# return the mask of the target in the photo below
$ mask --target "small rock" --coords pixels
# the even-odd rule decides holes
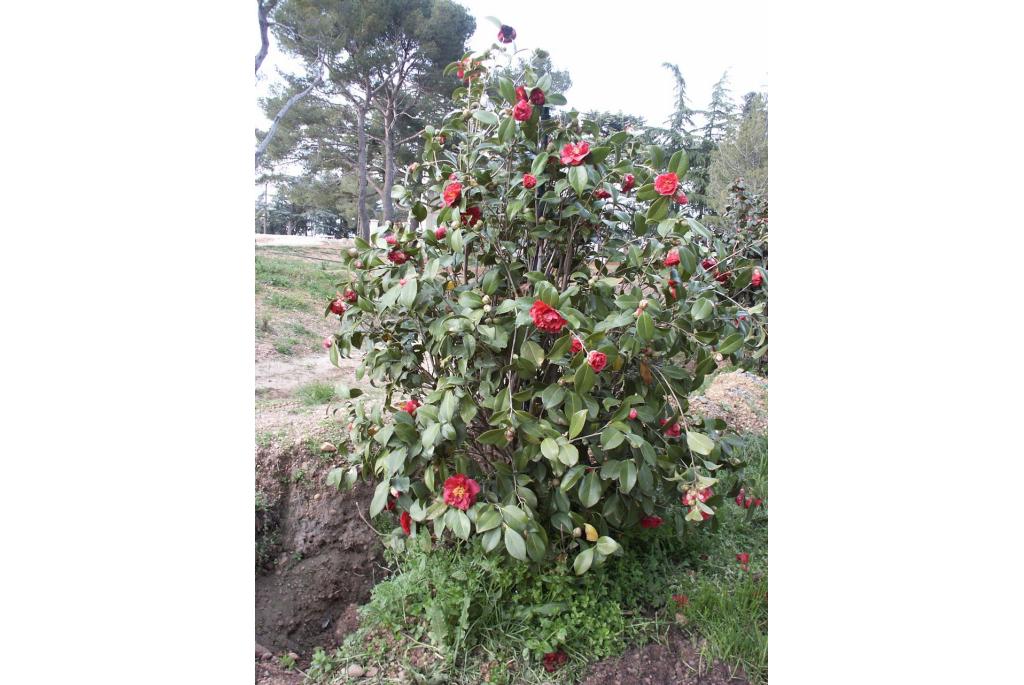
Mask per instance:
[[[374,666],[370,666],[372,667],[367,668],[365,674],[366,677],[370,678],[374,677],[379,673],[379,669]]]
[[[257,659],[264,660],[268,660],[273,658],[273,653],[268,649],[257,642],[255,645],[255,655]]]
[[[337,447],[330,442],[324,442],[320,447],[320,452],[327,452],[332,453],[337,452]]]
[[[347,669],[347,675],[352,678],[359,678],[363,677],[365,673],[365,669],[361,665],[357,664],[351,664]]]

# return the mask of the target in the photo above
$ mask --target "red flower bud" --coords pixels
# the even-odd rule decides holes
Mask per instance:
[[[717,265],[717,261],[712,257],[707,257],[701,261],[701,266],[706,270],[711,270]]]
[[[546,100],[544,92],[540,88],[536,87],[530,91],[529,99],[532,104],[538,106],[542,106],[545,104]]]
[[[612,196],[610,192],[603,188],[598,188],[593,191],[593,197],[600,199],[606,199]]]
[[[680,190],[675,196],[674,199],[677,204],[684,205],[688,204],[688,199],[684,192]]]
[[[403,531],[407,536],[411,534],[411,524],[412,520],[409,512],[402,512],[400,519],[400,524]]]
[[[343,294],[343,298],[349,303],[356,303],[358,299],[358,295],[354,290],[350,289],[346,289]]]
[[[582,341],[577,337],[573,337],[571,343],[570,352],[574,355],[582,351],[583,347]]]
[[[759,269],[754,268],[753,273],[751,279],[751,285],[754,287],[759,287],[762,283],[763,277]]]
[[[403,264],[408,260],[408,256],[400,250],[394,250],[389,252],[387,258],[393,263],[397,265]]]
[[[628,417],[631,421],[637,419],[638,414],[637,410],[634,408],[630,410]]]
[[[446,236],[447,231],[445,226],[440,226],[435,229],[434,235],[437,240],[443,240]]]
[[[664,261],[665,267],[670,267],[678,265],[680,262],[680,258],[678,249],[672,248],[668,253]]]
[[[325,349],[329,349],[333,344],[333,339],[331,338],[325,338],[323,341],[323,346]]]
[[[510,43],[516,39],[516,32],[513,27],[506,25],[501,25],[497,37],[498,41],[504,44]]]
[[[627,193],[634,187],[635,183],[635,178],[633,174],[625,174],[625,175],[621,184],[621,193]]]
[[[524,86],[517,86],[515,89],[516,99],[517,101],[529,99],[527,92]]]
[[[652,528],[656,528],[662,525],[663,521],[660,517],[654,516],[644,516],[640,521],[640,526],[646,529]]]
[[[531,189],[535,187],[537,183],[537,178],[529,173],[524,173],[522,180],[523,187],[527,189]]]
[[[607,363],[607,356],[603,353],[595,350],[590,352],[587,358],[587,362],[595,372],[599,372],[605,368]]]
[[[337,298],[332,300],[329,306],[330,312],[337,315],[342,315],[346,311],[346,307],[344,303],[341,299]]]

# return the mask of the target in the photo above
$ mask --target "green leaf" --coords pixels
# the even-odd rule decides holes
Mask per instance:
[[[574,387],[576,392],[582,394],[588,392],[594,385],[596,381],[596,375],[589,364],[585,363],[580,365],[574,377]]]
[[[538,563],[544,559],[547,549],[547,542],[540,531],[530,531],[526,538],[527,551],[530,559]]]
[[[621,445],[625,438],[625,436],[622,432],[615,428],[608,428],[601,432],[600,442],[602,447],[607,450],[611,450]]]
[[[511,556],[521,561],[527,561],[527,553],[525,540],[521,535],[510,527],[504,530],[504,541],[506,549]]]
[[[478,515],[476,521],[476,529],[478,534],[498,527],[501,523],[502,518],[499,512],[491,506],[486,506]]]
[[[399,298],[399,302],[402,306],[407,308],[411,307],[415,300],[417,293],[417,285],[418,279],[412,278],[413,279],[408,279],[404,286],[401,286],[401,292]]]
[[[516,129],[512,118],[507,117],[502,119],[498,131],[498,139],[501,144],[508,144],[514,137]]]
[[[646,215],[646,221],[649,223],[659,222],[668,215],[670,198],[663,196],[661,196],[652,203]]]
[[[373,518],[383,510],[387,502],[388,497],[390,493],[390,482],[386,480],[381,482],[376,486],[373,497],[370,504],[369,511],[370,518]]]
[[[560,449],[558,444],[553,438],[545,438],[541,443],[541,451],[545,458],[551,460],[555,460],[558,458]]]
[[[499,91],[503,98],[508,102],[514,104],[516,101],[515,87],[511,80],[505,77],[498,77],[498,85]]]
[[[424,447],[431,447],[435,445],[440,435],[441,424],[437,423],[430,423],[422,433],[422,442]]]
[[[471,523],[469,518],[462,510],[452,508],[446,513],[446,523],[456,536],[464,540],[468,539],[471,528]]]
[[[529,520],[526,514],[519,508],[511,505],[504,505],[500,507],[504,522],[512,528],[521,532],[525,530]]]
[[[482,546],[486,553],[492,552],[500,544],[501,538],[501,529],[495,528],[485,533],[482,537]]]
[[[707,436],[699,432],[687,431],[687,445],[692,451],[705,456],[709,455],[714,450],[714,442]]]
[[[593,506],[599,501],[601,494],[601,481],[596,471],[591,471],[586,474],[580,485],[578,493],[580,501],[583,506],[588,508]]]
[[[543,171],[547,162],[551,155],[545,152],[538,155],[534,160],[531,167],[531,174],[538,177]]]
[[[392,186],[391,193],[391,197],[395,199],[399,199],[403,197],[407,191],[404,185],[396,184]]]
[[[473,117],[485,125],[490,126],[498,123],[498,117],[493,113],[486,110],[478,109],[473,112]]]
[[[695,301],[691,308],[691,314],[694,319],[699,321],[710,317],[713,312],[713,305],[709,299],[704,297],[702,297]]]
[[[638,336],[644,340],[652,340],[654,333],[654,327],[652,318],[647,311],[643,311],[637,319],[636,327]]]
[[[688,170],[689,162],[686,151],[682,149],[673,154],[668,166],[668,170],[677,174],[677,175],[681,181]]]
[[[556,383],[550,385],[542,392],[541,397],[543,404],[546,409],[551,409],[558,406],[564,398],[565,394],[565,389]]]
[[[575,412],[571,417],[568,436],[570,439],[574,438],[580,434],[584,426],[588,411],[587,409],[582,409]]]
[[[588,176],[586,168],[583,164],[578,166],[570,167],[568,174],[568,179],[570,184],[575,191],[577,195],[582,197],[583,193],[587,186],[588,180]]]
[[[560,488],[563,492],[567,492],[569,490],[578,482],[585,472],[585,467],[582,465],[578,465],[569,469],[563,476],[561,481]]]
[[[718,347],[718,352],[723,355],[728,355],[740,349],[743,343],[743,335],[738,333],[733,333],[726,338]]]
[[[620,469],[619,476],[620,490],[624,493],[628,494],[633,488],[637,482],[638,472],[636,465],[633,461],[625,461]]]
[[[558,457],[559,461],[567,466],[573,466],[577,464],[579,457],[578,449],[572,444],[561,444]]]
[[[476,440],[480,443],[485,444],[495,445],[503,447],[509,443],[509,441],[506,436],[506,430],[502,428],[499,428],[487,431],[478,436]]]
[[[581,552],[577,556],[573,564],[574,571],[578,575],[584,574],[592,565],[594,554],[594,548],[591,547]]]
[[[438,416],[438,420],[443,423],[450,423],[458,407],[458,398],[453,391],[446,391],[441,403]]]
[[[544,351],[537,343],[528,340],[524,342],[520,351],[520,356],[529,361],[536,367],[540,367],[544,360]]]
[[[610,555],[620,549],[620,545],[613,539],[607,536],[602,536],[596,541],[595,546],[598,552],[604,555]]]

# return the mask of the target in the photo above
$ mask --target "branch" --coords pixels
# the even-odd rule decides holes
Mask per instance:
[[[266,136],[260,141],[255,153],[255,165],[258,169],[259,162],[269,144],[276,132],[281,121],[294,105],[311,92],[317,84],[319,79],[316,79],[302,91],[292,96],[281,109],[275,117],[271,126]]]

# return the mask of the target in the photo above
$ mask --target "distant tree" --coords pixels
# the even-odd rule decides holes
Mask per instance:
[[[708,192],[712,205],[718,213],[723,213],[728,202],[730,190],[738,178],[743,178],[746,192],[753,196],[766,197],[768,192],[768,124],[767,99],[761,94],[756,94],[748,100],[746,108],[747,112],[732,135],[721,143],[711,156],[710,177]]]
[[[572,86],[572,80],[570,74],[567,70],[559,70],[555,68],[550,55],[547,51],[538,49],[532,52],[528,58],[519,57],[517,62],[509,66],[494,69],[492,73],[494,78],[505,77],[516,82],[528,66],[537,74],[549,74],[552,80],[551,91],[556,93],[565,94]]]

